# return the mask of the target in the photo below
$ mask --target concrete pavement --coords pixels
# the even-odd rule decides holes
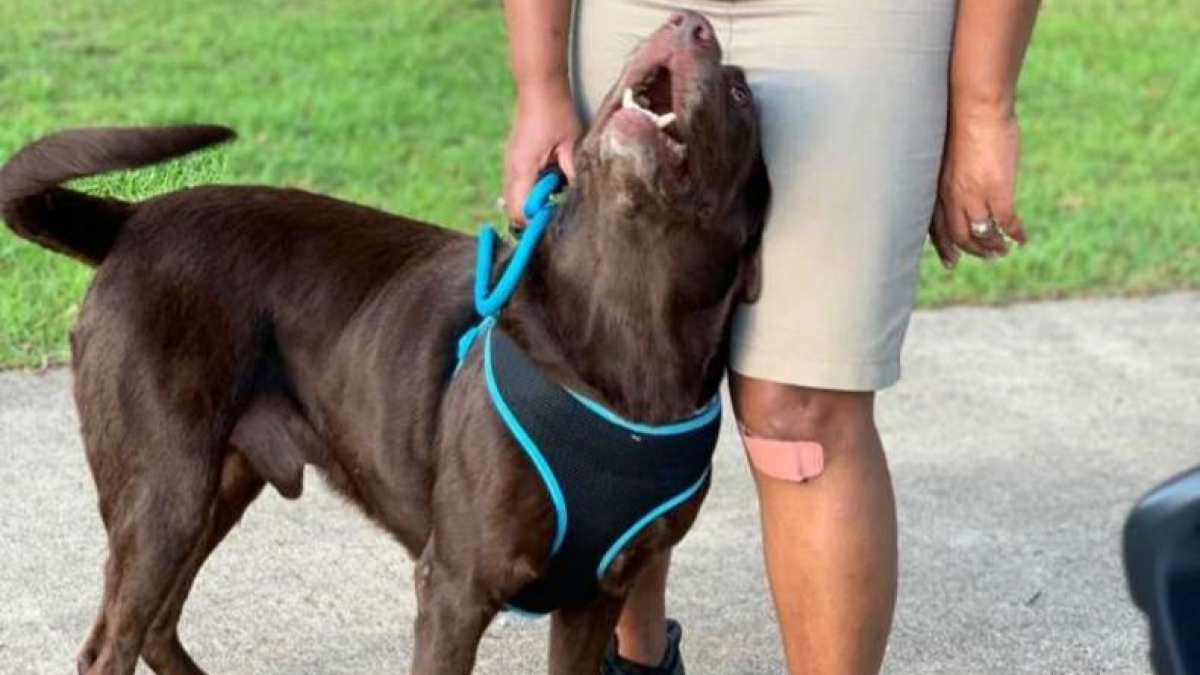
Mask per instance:
[[[1118,547],[1122,519],[1137,497],[1157,482],[1200,461],[1200,294],[1177,294],[1146,299],[1059,302],[990,309],[969,308],[917,313],[910,331],[903,383],[880,397],[879,422],[889,449],[899,500],[903,569],[900,602],[885,672],[889,675],[1146,674],[1144,626],[1126,598]],[[293,504],[266,492],[202,572],[182,624],[182,638],[209,673],[339,674],[407,671],[414,611],[408,562],[401,549],[312,479],[304,498]],[[0,374],[0,674],[74,673],[73,659],[97,608],[105,546],[79,439],[65,371]],[[761,568],[753,489],[732,432],[723,435],[713,491],[696,528],[677,553],[671,596],[672,612],[684,622],[688,670],[696,675],[775,675],[782,667]],[[478,673],[501,675],[544,671],[544,623],[504,616],[485,638]]]

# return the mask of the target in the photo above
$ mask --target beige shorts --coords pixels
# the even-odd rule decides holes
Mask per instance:
[[[956,0],[688,0],[680,3],[649,0],[577,0],[571,65],[577,98],[584,115],[589,116],[617,77],[628,53],[677,9],[692,9],[707,15],[717,31],[727,62],[743,67],[761,108],[764,152],[773,187],[773,204],[764,235],[762,255],[762,295],[756,303],[739,308],[733,335],[733,370],[749,377],[823,389],[870,391],[887,387],[899,379],[901,350],[916,291],[920,256],[934,202],[945,131],[949,57]]]

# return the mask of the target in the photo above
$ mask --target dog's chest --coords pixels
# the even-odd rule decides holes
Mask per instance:
[[[599,581],[618,554],[650,523],[688,501],[706,485],[720,424],[719,398],[689,418],[670,425],[648,426],[623,420],[596,403],[566,389],[543,373],[511,338],[493,326],[482,335],[484,381],[492,407],[540,477],[543,488],[554,505],[555,525],[550,564],[545,574],[511,601],[516,609],[539,614],[584,602],[597,592]]]

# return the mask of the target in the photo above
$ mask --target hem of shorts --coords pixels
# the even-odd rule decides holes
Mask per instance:
[[[792,354],[782,356],[749,349],[745,345],[734,342],[730,370],[740,375],[783,384],[835,391],[870,392],[886,389],[897,383],[901,374],[901,365],[899,356],[873,361],[826,361],[802,358]]]

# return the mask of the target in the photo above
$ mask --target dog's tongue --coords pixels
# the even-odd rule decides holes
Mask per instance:
[[[609,119],[607,132],[617,134],[623,137],[630,138],[644,136],[648,139],[658,135],[658,128],[650,117],[638,111],[630,109],[620,109]]]
[[[654,153],[660,167],[673,174],[684,164],[687,149],[680,143],[675,142],[661,130],[653,117],[637,109],[625,108],[616,111],[608,120],[604,132],[610,143],[628,146],[643,144]]]

